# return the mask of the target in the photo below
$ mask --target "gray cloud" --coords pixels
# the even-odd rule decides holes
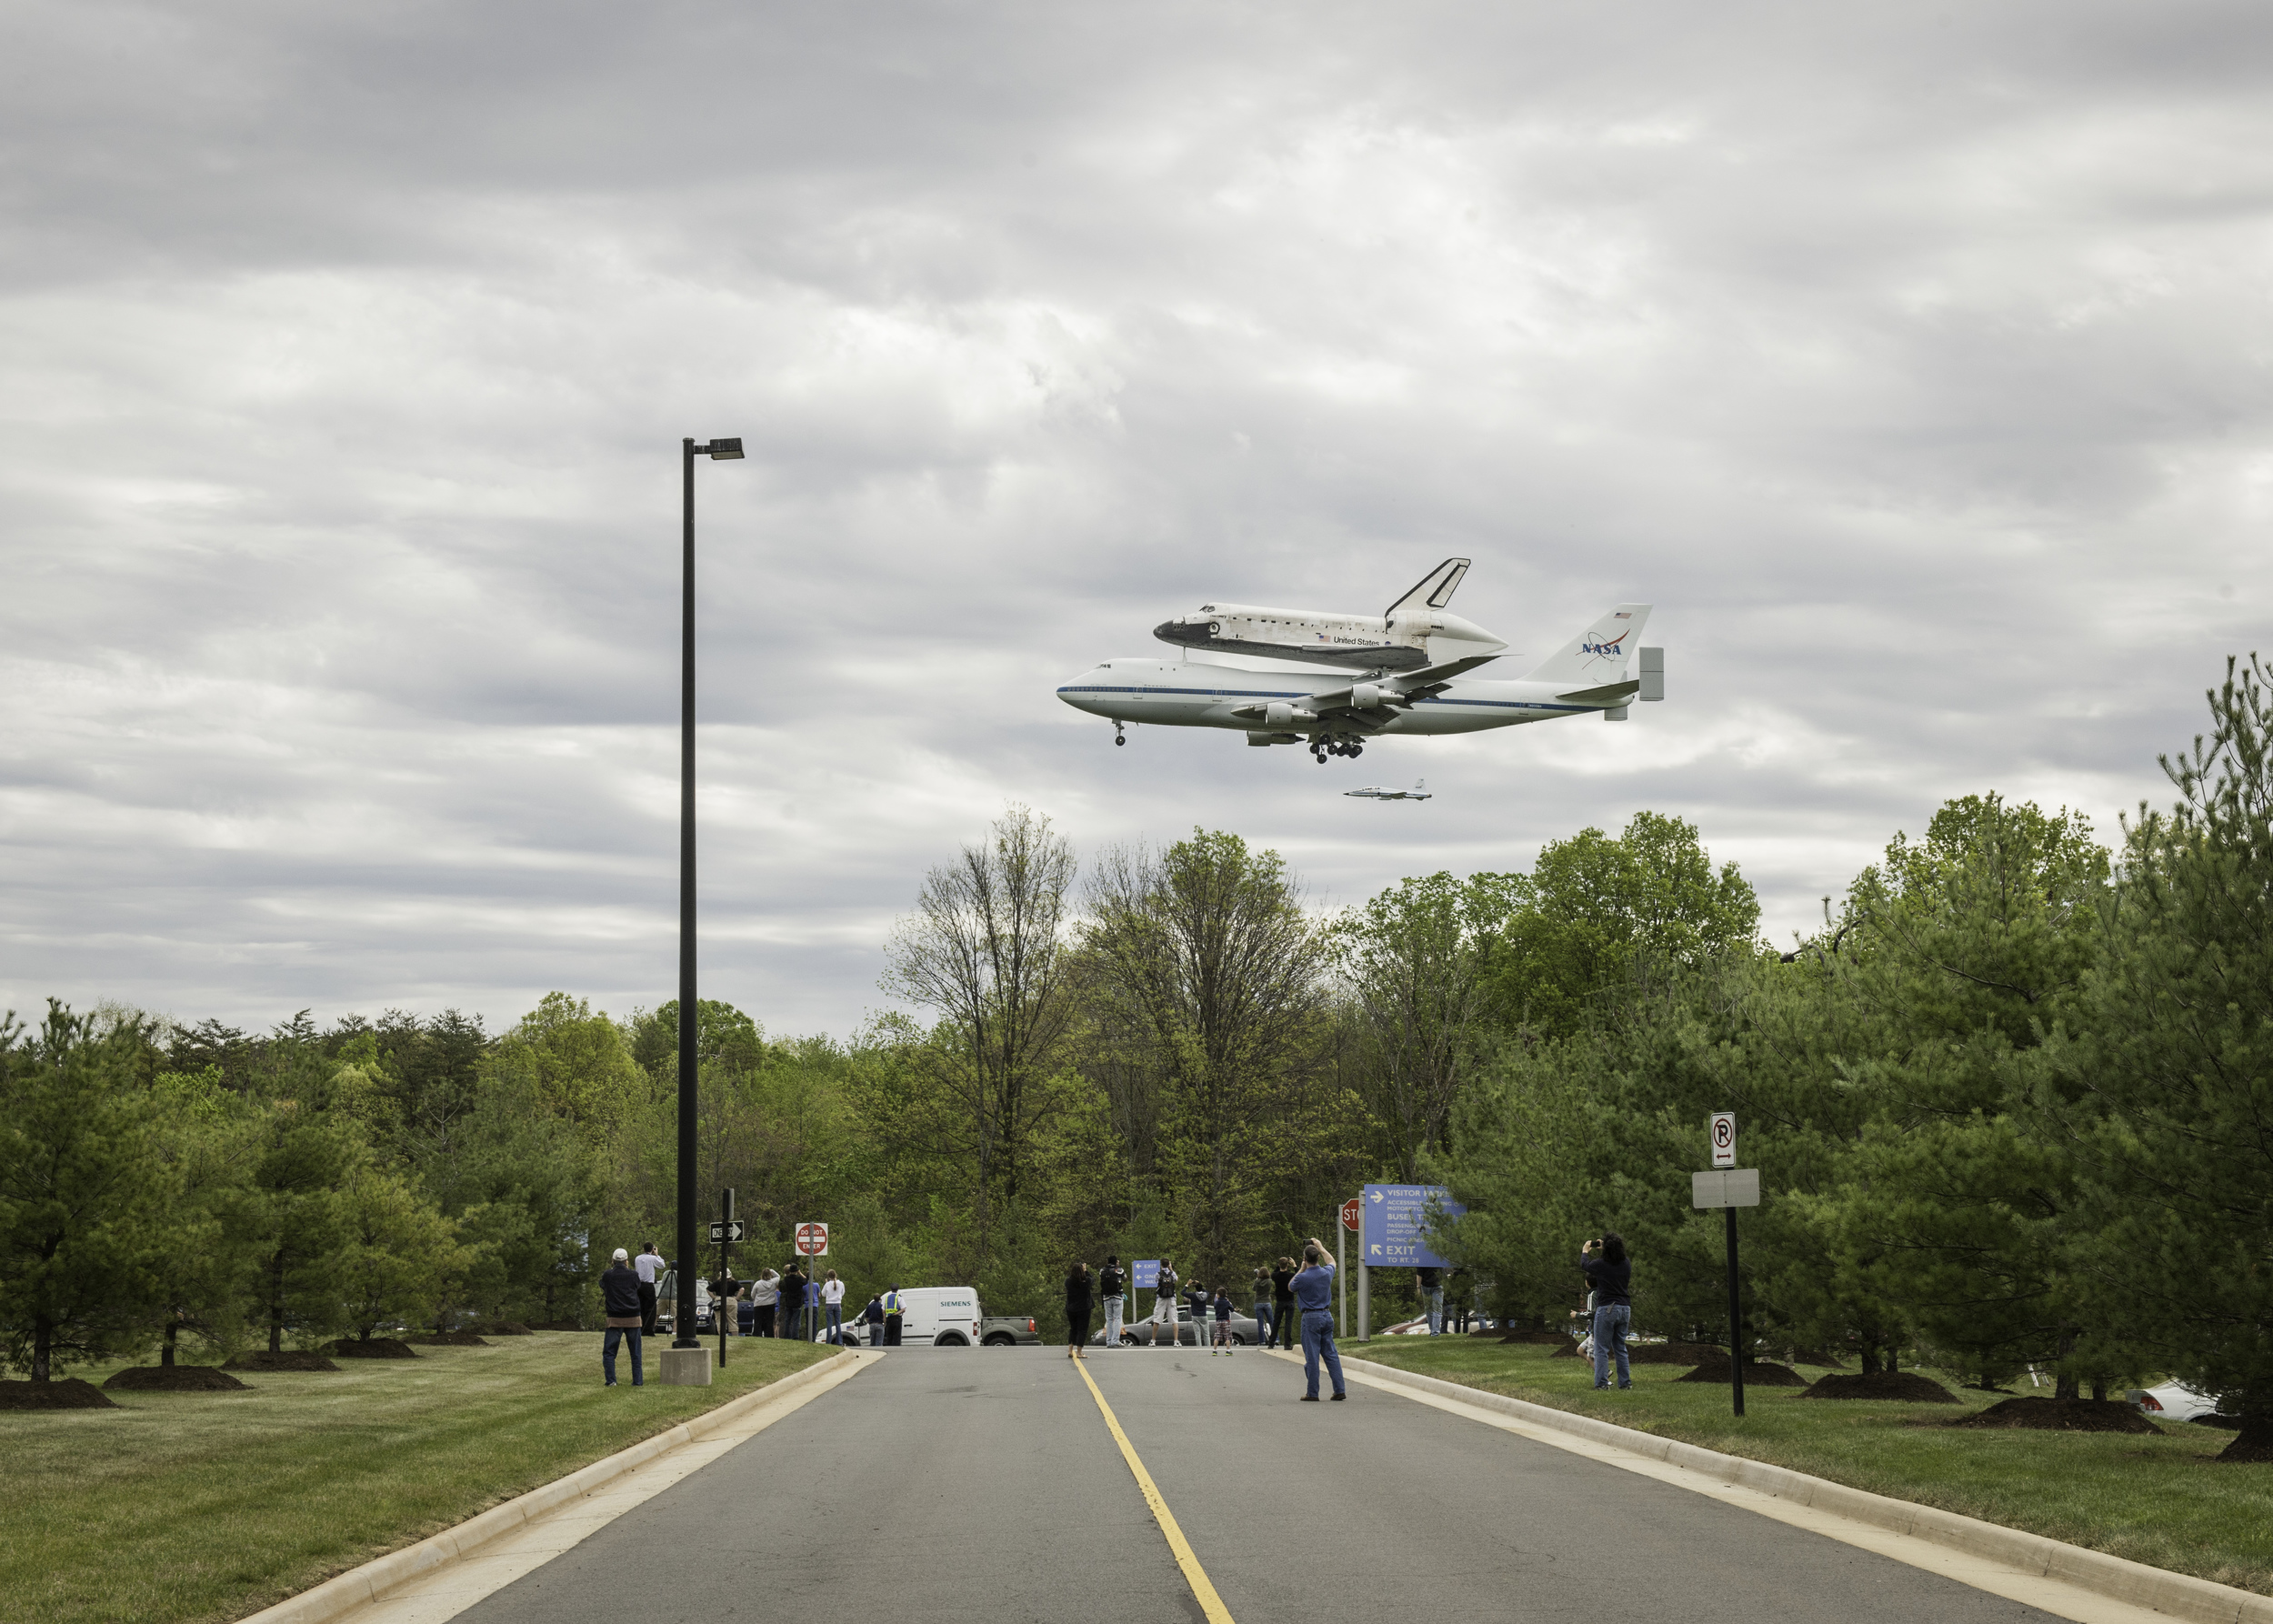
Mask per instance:
[[[677,436],[741,433],[751,459],[703,468],[705,986],[784,1029],[846,1029],[874,1006],[882,934],[929,866],[1015,798],[1049,811],[1084,847],[1223,825],[1285,851],[1326,901],[1356,901],[1405,873],[1527,864],[1540,842],[1648,807],[1688,816],[1760,886],[1779,936],[1946,796],[1995,787],[2112,817],[2160,786],[2152,757],[2188,737],[2225,653],[2265,641],[2271,20],[2243,5],[1329,9],[396,5],[351,12],[270,5],[18,7],[0,45],[8,229],[0,242],[0,358],[7,368],[0,655],[0,998],[125,997],[192,1018],[457,1005],[507,1021],[555,986],[622,1009],[670,996],[674,947]],[[1141,729],[1127,750],[1053,698],[1054,683],[1206,597],[1371,609],[1450,552],[1477,557],[1461,607],[1524,649],[1542,650],[1618,597],[1654,599],[1674,697],[1633,720],[1384,746],[1330,771],[1206,732]],[[1426,772],[1441,797],[1423,807],[1356,804],[1334,790]]]

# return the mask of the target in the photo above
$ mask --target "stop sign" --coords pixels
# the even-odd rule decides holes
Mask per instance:
[[[1361,1228],[1362,1216],[1362,1204],[1359,1198],[1353,1198],[1344,1203],[1340,1210],[1341,1222],[1344,1228],[1356,1233]]]
[[[828,1228],[826,1223],[806,1223],[797,1226],[795,1234],[795,1248],[800,1255],[809,1257],[826,1255],[828,1251]]]

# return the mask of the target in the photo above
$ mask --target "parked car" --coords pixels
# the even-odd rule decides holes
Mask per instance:
[[[1120,1344],[1125,1347],[1147,1347],[1155,1345],[1159,1327],[1156,1320],[1147,1319],[1124,1323]],[[1259,1324],[1251,1317],[1235,1311],[1228,1322],[1231,1341],[1236,1346],[1253,1345],[1260,1340]],[[1192,1347],[1206,1346],[1193,1319],[1179,1316],[1177,1339],[1178,1346]],[[1091,1335],[1090,1343],[1102,1345],[1105,1332],[1101,1329]]]
[[[1041,1341],[1036,1318],[1030,1316],[1004,1316],[982,1315],[980,1342],[985,1347],[1005,1347],[1016,1345],[1038,1345]]]
[[[656,1332],[658,1336],[676,1335],[676,1316],[677,1306],[677,1286],[675,1269],[666,1269],[658,1274],[656,1284]],[[698,1277],[695,1282],[696,1303],[696,1330],[697,1334],[706,1334],[716,1329],[712,1310],[711,1296],[706,1280]]]
[[[2132,1407],[2158,1418],[2176,1421],[2192,1421],[2218,1413],[2217,1399],[2173,1380],[2149,1389],[2131,1389],[2126,1396]]]

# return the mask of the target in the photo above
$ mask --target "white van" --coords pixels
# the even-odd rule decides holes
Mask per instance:
[[[976,1288],[971,1287],[905,1288],[899,1294],[902,1301],[902,1342],[903,1346],[976,1347],[979,1342],[982,1314]]]

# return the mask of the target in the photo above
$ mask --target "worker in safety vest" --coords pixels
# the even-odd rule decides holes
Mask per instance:
[[[901,1346],[903,1318],[903,1306],[897,1286],[889,1287],[882,1298],[885,1314],[885,1347]]]

